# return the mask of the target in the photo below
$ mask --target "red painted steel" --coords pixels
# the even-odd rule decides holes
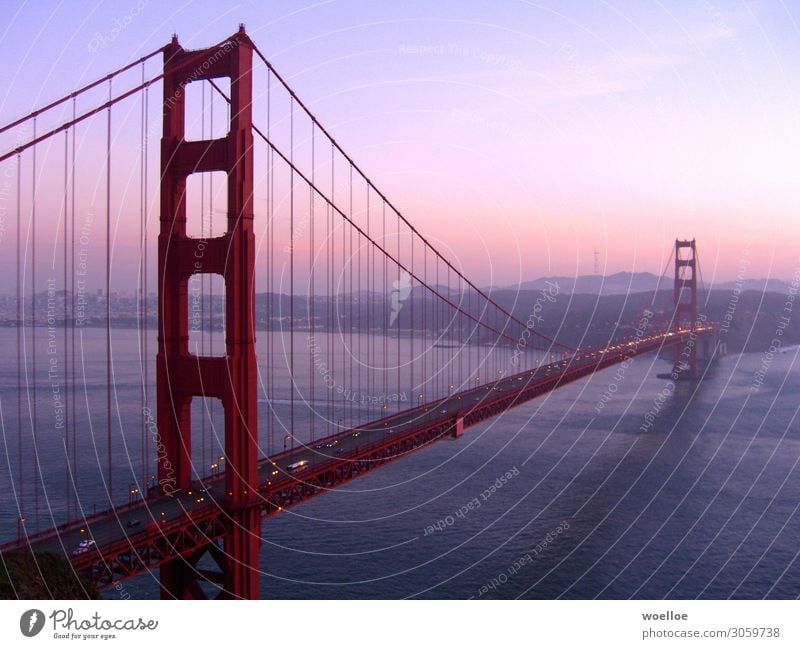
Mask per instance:
[[[260,543],[260,524],[254,498],[257,484],[257,459],[256,360],[254,342],[254,267],[255,247],[253,229],[252,43],[241,26],[239,32],[217,47],[186,53],[175,38],[164,50],[163,134],[161,148],[161,226],[158,243],[159,319],[159,343],[157,359],[158,428],[165,452],[158,457],[158,478],[163,493],[189,488],[191,477],[191,402],[194,397],[219,398],[224,408],[225,446],[226,518],[224,588],[232,597],[258,598],[258,558]],[[224,276],[226,308],[226,355],[222,358],[197,357],[188,350],[188,281],[195,273],[214,273]],[[231,86],[230,128],[227,136],[214,140],[188,143],[185,139],[185,87],[190,82],[228,76]],[[186,235],[186,179],[190,173],[224,171],[228,177],[227,233],[199,240]],[[162,597],[199,596],[194,572],[180,559],[161,566]]]
[[[698,319],[697,304],[697,282],[696,241],[692,240],[675,240],[674,315],[672,323],[673,331],[677,331],[681,328],[686,327],[693,329],[697,326]],[[675,347],[675,367],[677,371],[683,363],[688,363],[689,375],[693,378],[698,377],[697,354],[697,347],[694,343],[682,347]],[[686,257],[681,256],[682,251],[687,251]]]

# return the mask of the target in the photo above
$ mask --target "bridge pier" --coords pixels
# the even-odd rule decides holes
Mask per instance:
[[[247,507],[235,512],[231,512],[229,531],[224,540],[226,562],[225,566],[222,597],[244,599],[259,599],[259,579],[260,573],[258,567],[260,548],[260,518],[258,510],[252,507]]]
[[[206,599],[205,593],[199,586],[195,567],[190,563],[182,559],[175,559],[160,567],[160,593],[161,599]]]

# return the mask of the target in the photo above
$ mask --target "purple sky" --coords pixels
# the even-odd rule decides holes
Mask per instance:
[[[800,9],[796,3],[695,1],[677,2],[519,2],[242,2],[224,7],[218,2],[168,3],[125,1],[82,3],[5,2],[0,50],[7,65],[0,97],[0,122],[4,123],[165,43],[175,31],[186,48],[208,46],[236,30],[239,22],[350,154],[414,224],[480,283],[508,284],[548,274],[591,274],[597,249],[602,272],[661,271],[675,237],[698,238],[705,280],[729,280],[743,268],[747,277],[790,278],[800,267]],[[51,248],[56,242],[63,145],[58,142],[42,155],[55,170],[42,181],[41,231]],[[138,225],[122,210],[115,236],[115,259],[119,269],[136,268]],[[14,254],[14,166],[6,163],[10,185],[0,193],[0,255]],[[139,131],[139,107],[135,104],[115,114],[117,147],[135,146]],[[83,210],[96,209],[95,246],[102,236],[103,187],[90,183],[82,190]],[[137,166],[131,161],[114,169],[114,195],[133,205],[139,194],[125,189]],[[99,154],[105,132],[100,121],[84,146],[84,155]]]

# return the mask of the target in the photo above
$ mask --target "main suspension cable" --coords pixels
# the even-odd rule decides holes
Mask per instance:
[[[290,96],[317,126],[320,131],[331,141],[340,153],[358,173],[371,188],[397,213],[399,217],[412,232],[417,235],[424,244],[439,258],[458,275],[474,290],[490,302],[497,309],[510,319],[525,329],[525,324],[504,308],[495,302],[482,290],[475,285],[444,257],[397,209],[391,202],[374,184],[355,162],[343,149],[281,76],[253,42],[253,50],[275,77],[284,87]],[[576,350],[534,330],[532,333],[556,346],[563,348],[568,351],[576,351]]]
[[[444,296],[434,287],[430,286],[416,274],[411,272],[409,268],[400,262],[398,253],[398,258],[393,257],[391,253],[384,249],[372,238],[367,236],[363,229],[355,223],[352,217],[347,215],[342,209],[337,206],[296,166],[292,160],[288,157],[257,127],[253,125],[253,131],[266,142],[271,149],[289,166],[292,176],[296,176],[314,189],[321,199],[331,206],[338,214],[372,245],[377,246],[380,251],[387,256],[404,271],[409,274],[411,280],[415,280],[448,305],[491,332],[516,344],[519,341],[503,331],[499,331],[496,327],[482,322],[471,314],[467,313],[459,306],[455,304],[448,298]],[[487,300],[487,304],[494,306],[503,313],[509,315],[504,310],[470,282],[445,259],[437,254],[437,260],[441,260],[444,264],[452,269],[469,285]],[[536,334],[554,345],[565,348],[570,351],[574,350],[541,334]],[[416,236],[420,237],[419,233],[410,226],[396,209],[392,208],[398,219],[403,220]],[[229,104],[230,100],[212,80],[211,84]],[[350,168],[351,172],[358,169],[351,163]],[[392,207],[387,200],[387,206]]]
[[[106,82],[140,64],[142,64],[157,54],[163,52],[164,46],[155,50],[116,70],[40,108],[34,110],[24,116],[5,125],[0,127],[0,134],[14,127],[32,119],[62,104],[70,99],[74,100],[83,93]]]

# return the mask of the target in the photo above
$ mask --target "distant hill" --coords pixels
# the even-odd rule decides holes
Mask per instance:
[[[521,290],[539,290],[547,288],[548,284],[558,284],[561,293],[606,295],[621,295],[636,292],[652,291],[657,287],[659,278],[651,273],[644,272],[638,273],[620,272],[609,276],[595,275],[583,275],[576,277],[561,277],[557,276],[545,277],[521,283],[518,287]],[[661,284],[661,288],[665,287],[670,280],[663,278]]]
[[[738,286],[740,291],[749,290],[763,292],[770,292],[787,293],[791,286],[791,282],[772,278],[761,278],[759,279],[747,279],[741,282],[731,281],[714,283],[712,288],[723,290],[734,290]]]
[[[521,290],[539,290],[547,288],[548,284],[558,283],[560,293],[571,294],[616,295],[652,291],[659,285],[659,278],[652,273],[644,272],[632,273],[626,271],[606,276],[598,275],[583,275],[576,277],[564,277],[558,276],[544,277],[524,282],[516,287],[506,287]],[[761,279],[746,279],[740,282],[734,281],[717,282],[707,288],[722,290],[733,290],[738,287],[740,291],[750,290],[765,292],[786,292],[790,286],[789,282],[777,279],[759,278]],[[662,277],[659,289],[671,288],[672,277]]]

